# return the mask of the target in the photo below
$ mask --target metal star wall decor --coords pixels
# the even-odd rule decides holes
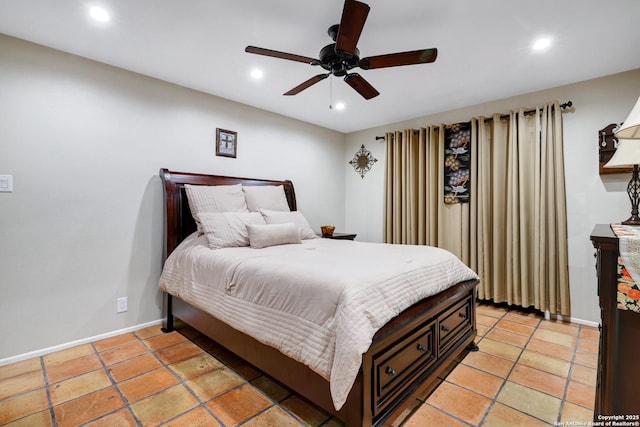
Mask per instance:
[[[355,153],[353,159],[347,163],[351,164],[356,172],[356,173],[360,174],[361,178],[364,178],[364,176],[371,168],[376,161],[377,163],[377,159],[373,157],[370,151],[365,148],[364,143],[359,150]]]

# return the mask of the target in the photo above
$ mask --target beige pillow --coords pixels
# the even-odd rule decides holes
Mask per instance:
[[[294,223],[284,223],[282,224],[248,224],[247,227],[250,245],[253,248],[259,249],[277,245],[292,244],[301,244],[299,229]]]
[[[317,237],[306,219],[301,212],[297,211],[281,212],[283,211],[276,211],[265,209],[260,209],[259,211],[267,224],[274,224],[293,223],[297,226],[300,233],[300,238],[304,240],[308,239],[312,239]]]
[[[198,222],[197,215],[206,212],[214,213],[229,212],[248,212],[247,206],[241,184],[233,185],[210,186],[185,184],[185,189],[187,196],[189,205],[192,215],[196,221],[199,230],[201,229]]]
[[[249,246],[249,237],[247,227],[248,224],[265,224],[261,214],[254,212],[235,212],[215,213],[205,212],[197,214],[197,219],[200,223],[209,243],[209,247],[212,249]]]
[[[277,211],[290,211],[284,190],[282,185],[265,185],[261,186],[242,186],[246,202],[247,207],[249,211],[256,212],[260,209],[265,209]]]

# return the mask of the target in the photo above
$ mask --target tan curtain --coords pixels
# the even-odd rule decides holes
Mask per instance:
[[[397,132],[387,134],[387,162],[385,196],[385,241],[391,243],[434,245],[450,250],[477,272],[481,278],[478,293],[479,298],[523,306],[565,315],[570,315],[565,189],[561,110],[557,102],[539,108],[532,114],[525,114],[524,110],[510,113],[507,119],[499,117],[472,119],[471,203],[448,205],[443,203],[443,186],[444,126]]]

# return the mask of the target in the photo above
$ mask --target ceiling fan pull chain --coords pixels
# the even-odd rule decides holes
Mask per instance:
[[[332,110],[332,99],[333,101],[332,92],[332,76],[329,76],[329,83],[330,87],[329,98],[329,109]]]

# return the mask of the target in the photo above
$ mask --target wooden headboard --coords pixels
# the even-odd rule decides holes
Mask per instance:
[[[162,168],[159,173],[164,185],[164,203],[166,208],[164,218],[164,245],[163,260],[177,247],[177,245],[196,230],[196,225],[191,214],[184,186],[185,184],[200,185],[234,185],[238,184],[247,185],[282,185],[291,211],[297,210],[294,188],[292,182],[288,180],[283,181],[245,178],[189,173],[172,171]]]

